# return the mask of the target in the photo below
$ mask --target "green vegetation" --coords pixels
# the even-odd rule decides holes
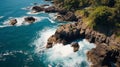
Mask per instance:
[[[76,16],[82,18],[82,21],[89,25],[90,27],[94,29],[101,28],[106,29],[106,27],[108,31],[108,29],[110,30],[114,30],[114,34],[115,32],[118,37],[120,36],[120,0],[54,0],[55,4],[58,5],[63,8],[70,11],[74,11]]]
[[[78,9],[90,6],[103,6],[114,7],[116,4],[117,2],[118,4],[119,0],[54,0],[55,4],[59,5],[65,8],[69,10],[71,10],[76,9],[74,10]],[[61,4],[62,5],[60,5],[60,4]]]
[[[114,27],[115,25],[114,19],[115,17],[115,12],[114,8],[110,8],[105,6],[102,6],[98,7],[90,14],[88,18],[89,18],[91,22],[90,23],[95,25],[93,26],[101,25],[109,27]]]

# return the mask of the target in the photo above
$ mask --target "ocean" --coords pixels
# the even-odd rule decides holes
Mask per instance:
[[[68,45],[64,46],[61,44],[56,44],[53,48],[47,49],[45,48],[47,41],[48,38],[53,34],[54,34],[59,25],[68,23],[70,22],[65,22],[61,23],[55,20],[54,21],[54,17],[55,13],[49,13],[41,12],[37,14],[33,14],[29,12],[31,11],[24,9],[27,7],[33,6],[33,3],[38,3],[39,5],[46,4],[52,5],[50,4],[52,3],[42,0],[4,0],[0,0],[0,67],[89,67],[89,66],[91,63],[87,61],[87,59],[86,52],[91,49],[95,47],[94,44],[87,42],[88,41],[84,39],[78,41],[80,46],[80,47],[79,51],[75,52],[73,52],[73,48],[72,48],[69,43]],[[23,26],[22,22],[24,21],[24,17],[26,17],[27,16],[32,16],[37,18],[37,20],[35,23],[31,24],[24,24]],[[6,24],[11,18],[15,18],[19,21],[18,22],[15,26],[11,26]]]

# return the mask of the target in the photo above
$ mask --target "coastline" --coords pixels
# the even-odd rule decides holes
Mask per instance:
[[[96,67],[107,66],[111,66],[113,62],[114,63],[116,64],[114,65],[113,63],[113,66],[115,66],[119,67],[120,66],[119,64],[119,60],[116,59],[120,59],[119,55],[120,51],[120,42],[118,41],[116,41],[116,37],[114,33],[109,36],[105,34],[98,31],[94,30],[89,27],[87,27],[87,26],[84,22],[78,21],[75,23],[70,23],[62,25],[59,27],[58,28],[55,33],[55,34],[50,37],[49,38],[47,44],[49,47],[47,48],[50,48],[54,46],[54,44],[59,43],[61,43],[65,45],[73,42],[74,40],[79,39],[87,39],[90,43],[94,43],[96,46],[96,48],[94,48],[87,52],[88,61],[92,62],[92,63],[91,67]],[[66,20],[59,18],[58,17],[58,21],[60,19],[60,21],[64,21]],[[72,27],[75,28],[71,30],[68,28],[70,28]],[[72,20],[67,20],[67,21],[71,21]],[[113,53],[113,56],[108,56],[111,55],[112,55]],[[63,15],[61,14],[61,16],[65,16]],[[111,59],[111,60],[108,59],[112,58]],[[82,19],[77,19],[80,20]]]
[[[7,66],[16,67],[20,67],[24,66],[31,67],[40,67],[38,66],[47,67],[55,67],[53,66],[60,67],[120,67],[120,37],[120,33],[117,34],[117,37],[116,35],[116,31],[120,32],[120,25],[118,24],[117,24],[119,28],[114,29],[115,27],[113,23],[109,22],[107,22],[109,23],[103,22],[108,20],[112,21],[114,16],[116,17],[113,19],[116,19],[117,15],[111,15],[115,13],[113,11],[112,13],[114,7],[106,7],[104,6],[99,8],[103,8],[101,9],[95,9],[100,7],[91,7],[93,6],[87,7],[89,6],[78,9],[74,7],[79,3],[71,3],[76,5],[72,6],[69,6],[72,4],[68,2],[74,1],[72,2],[81,1],[79,0],[36,0],[37,2],[31,0],[31,5],[27,5],[25,4],[29,2],[27,1],[26,1],[22,3],[20,2],[23,6],[19,6],[22,10],[14,9],[12,11],[5,11],[10,9],[6,8],[5,8],[3,13],[7,14],[7,15],[0,15],[0,20],[2,20],[0,27],[0,33],[1,31],[0,40],[0,59],[2,63],[0,63],[1,67],[9,67]],[[90,26],[89,21],[94,20],[94,17],[95,19],[97,15],[98,23],[97,25],[96,21],[92,22]],[[56,3],[53,1],[68,1],[66,2],[70,4],[65,4],[61,2]],[[19,7],[14,4],[12,4],[13,6],[8,8],[12,9],[12,7]],[[7,4],[4,4],[5,2],[3,1],[3,5],[5,5],[1,7],[7,7]],[[69,7],[73,7],[72,10],[68,10]],[[16,0],[14,0],[11,2],[16,3]],[[91,0],[81,0],[84,1],[93,1]],[[112,10],[110,9],[110,11],[106,8],[112,8]],[[65,10],[63,6],[67,6]],[[91,18],[87,17],[91,14]],[[12,14],[10,15],[8,14],[9,12]],[[119,14],[117,20],[120,16]],[[1,18],[1,16],[3,16],[3,18]],[[8,3],[9,5],[9,0]],[[116,14],[116,9],[115,12]],[[104,19],[103,21],[101,20]]]

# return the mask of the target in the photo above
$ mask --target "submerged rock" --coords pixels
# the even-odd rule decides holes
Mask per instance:
[[[79,44],[76,42],[72,42],[71,45],[72,48],[73,46],[73,51],[75,52],[79,50]]]
[[[24,18],[25,22],[31,23],[35,22],[36,19],[33,17],[26,17]]]
[[[18,22],[17,21],[16,19],[11,19],[9,23],[11,24],[9,25],[14,25]]]

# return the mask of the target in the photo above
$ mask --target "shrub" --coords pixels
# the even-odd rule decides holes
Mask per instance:
[[[92,26],[96,27],[97,25],[102,26],[113,27],[115,25],[114,20],[115,15],[114,10],[114,9],[104,6],[99,6],[101,7],[98,7],[94,10],[96,11],[93,11],[89,16],[90,21],[91,19],[90,23],[95,25]]]

